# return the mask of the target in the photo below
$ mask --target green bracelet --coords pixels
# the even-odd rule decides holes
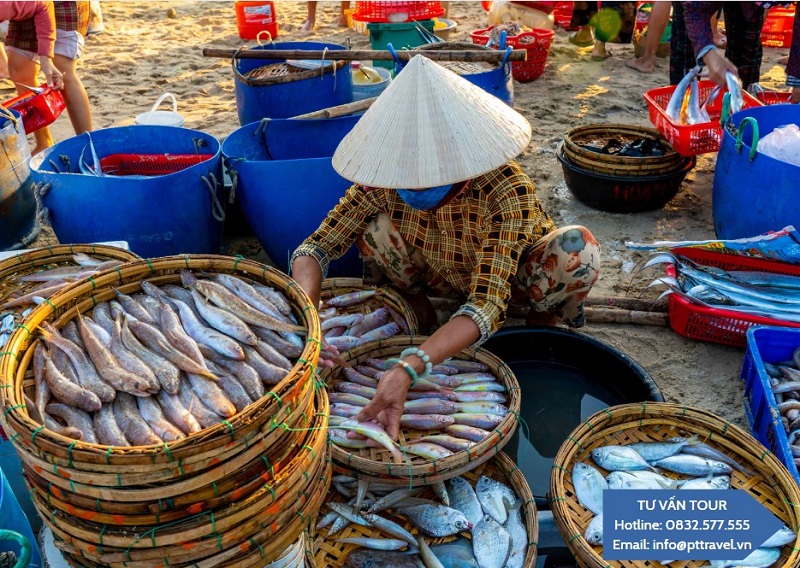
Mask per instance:
[[[407,362],[401,359],[397,358],[391,358],[386,361],[387,366],[400,365],[407,373],[411,379],[411,384],[409,388],[413,388],[417,384],[418,376],[416,372],[412,366]]]

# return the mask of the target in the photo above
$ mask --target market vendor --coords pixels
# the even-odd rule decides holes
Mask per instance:
[[[528,145],[532,128],[526,119],[499,99],[421,55],[410,62],[341,142],[333,156],[333,166],[341,176],[355,183],[319,226],[294,252],[291,263],[292,275],[318,306],[321,285],[330,261],[341,257],[355,241],[364,259],[365,282],[389,283],[410,301],[425,333],[436,323],[428,297],[452,297],[464,301],[460,308],[419,347],[404,351],[396,365],[383,374],[375,398],[357,417],[359,421],[378,419],[392,437],[397,438],[407,390],[416,379],[424,376],[431,367],[469,347],[483,343],[504,324],[509,304],[529,305],[529,324],[565,324],[575,328],[584,325],[583,301],[596,280],[600,265],[598,243],[585,227],[571,226],[558,229],[537,198],[532,181],[514,160]]]

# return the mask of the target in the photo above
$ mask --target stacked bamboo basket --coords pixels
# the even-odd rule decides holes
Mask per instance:
[[[320,508],[329,483],[330,467],[326,452],[328,401],[314,374],[320,348],[320,322],[305,293],[284,274],[253,261],[209,255],[189,255],[135,261],[97,275],[54,296],[34,310],[11,338],[0,363],[1,422],[16,448],[32,488],[32,498],[45,523],[52,529],[59,547],[73,566],[148,568],[159,566],[228,567],[264,566],[281,555],[309,527]],[[296,318],[308,333],[303,352],[291,370],[267,394],[231,418],[178,441],[149,446],[117,448],[68,439],[45,428],[30,418],[24,400],[33,385],[28,373],[37,339],[37,326],[48,320],[57,328],[118,292],[130,294],[140,290],[143,279],[157,285],[179,282],[182,269],[200,273],[228,273],[276,288],[288,297]]]
[[[696,434],[701,441],[724,453],[741,465],[754,471],[754,476],[735,471],[731,474],[730,488],[748,492],[760,503],[788,526],[795,530],[800,526],[800,489],[784,465],[776,457],[744,430],[704,410],[671,403],[633,403],[608,408],[594,414],[573,431],[562,445],[554,460],[550,486],[550,497],[554,519],[566,543],[582,568],[650,568],[662,566],[658,561],[607,561],[602,558],[602,546],[591,546],[583,535],[593,515],[578,501],[572,479],[572,469],[577,460],[591,463],[590,452],[595,448],[608,445],[624,445],[639,442],[662,442],[677,436],[689,437]],[[800,537],[793,544],[783,547],[782,555],[774,566],[793,567],[800,566]],[[708,560],[684,562],[687,568],[708,566]]]

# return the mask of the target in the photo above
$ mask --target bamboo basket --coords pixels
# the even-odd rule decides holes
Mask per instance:
[[[564,136],[564,152],[567,158],[577,166],[602,174],[616,176],[649,176],[669,173],[681,168],[682,158],[668,141],[654,128],[612,123],[604,123],[575,127],[567,131]],[[641,157],[632,157],[594,152],[586,149],[580,145],[593,140],[612,138],[628,141],[638,138],[658,139],[668,150],[663,156]]]
[[[532,568],[536,565],[538,530],[537,509],[530,487],[516,464],[504,452],[499,452],[489,460],[464,473],[463,477],[469,481],[474,487],[480,477],[484,475],[510,486],[523,502],[522,510],[522,518],[527,530],[528,540],[528,547],[523,567]],[[328,528],[320,529],[314,540],[314,556],[317,567],[338,568],[343,567],[348,554],[357,547],[352,544],[335,542],[340,538],[362,537],[385,538],[382,532],[374,528],[353,524],[328,539],[327,534]],[[391,517],[395,522],[399,521],[402,526],[413,534],[419,534],[419,530],[406,519]],[[330,489],[326,501],[343,502],[347,499],[334,489]],[[443,538],[426,538],[429,545],[452,541],[455,536]],[[417,496],[437,500],[431,490]]]
[[[369,448],[354,450],[340,447],[329,441],[335,471],[365,480],[408,486],[422,486],[437,481],[443,481],[471,470],[498,453],[510,439],[517,427],[520,407],[520,392],[517,380],[510,368],[498,358],[483,348],[463,350],[454,358],[477,361],[487,364],[491,371],[506,388],[508,413],[500,424],[483,440],[477,443],[468,450],[461,450],[439,461],[405,454],[406,463],[400,464],[393,463],[387,450],[380,448]],[[373,341],[356,347],[343,354],[343,360],[354,365],[369,358],[397,357],[405,348],[421,345],[428,337],[399,336],[383,340]],[[429,434],[401,429],[399,439],[400,446],[404,446],[414,439]],[[329,389],[339,380],[339,368],[328,382]]]
[[[590,450],[605,445],[623,445],[631,443],[664,441],[672,437],[698,435],[700,440],[723,452],[741,464],[757,473],[752,478],[736,470],[731,474],[730,489],[740,489],[748,492],[762,505],[792,528],[800,527],[800,512],[796,505],[800,500],[800,489],[785,467],[776,457],[744,430],[702,409],[669,403],[635,403],[611,407],[595,413],[574,430],[560,448],[554,460],[550,484],[550,498],[554,519],[560,532],[581,567],[588,568],[608,568],[615,567],[638,568],[662,566],[658,561],[607,561],[602,559],[602,546],[592,547],[583,536],[593,514],[578,502],[571,479],[571,470],[577,459],[591,463]],[[793,547],[787,544],[775,566],[800,566],[800,537]],[[685,562],[684,567],[693,568],[709,565],[706,560]],[[663,472],[667,477],[681,477],[669,472]]]

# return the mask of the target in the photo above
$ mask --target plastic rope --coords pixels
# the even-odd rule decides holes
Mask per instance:
[[[206,176],[200,176],[201,180],[205,182],[211,194],[212,202],[211,212],[214,219],[219,222],[224,222],[225,218],[225,213],[224,208],[217,197],[216,190],[217,181],[214,177],[214,183],[213,187],[212,184]],[[213,172],[208,174],[213,178]]]

